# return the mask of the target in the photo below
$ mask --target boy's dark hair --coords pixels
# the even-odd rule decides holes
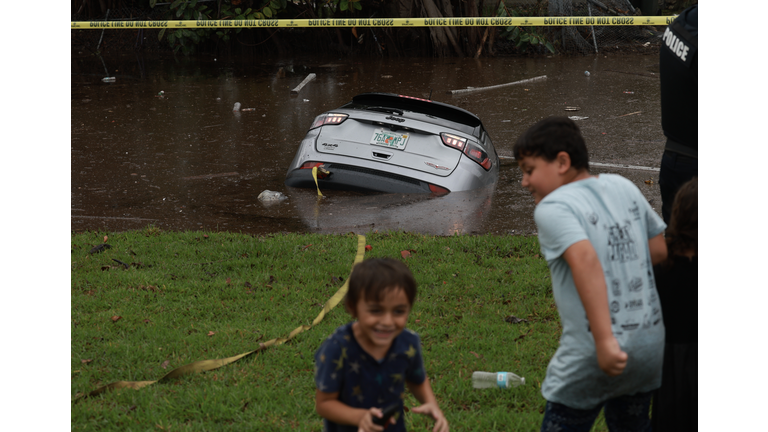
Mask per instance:
[[[666,240],[668,248],[668,255],[669,259],[676,255],[683,255],[685,252],[693,250],[697,255],[698,237],[698,182],[697,177],[693,177],[691,180],[682,185],[676,194],[673,204],[671,213],[670,222],[666,232]]]
[[[413,305],[416,297],[416,283],[412,274],[406,265],[399,261],[388,258],[373,258],[361,262],[355,265],[349,279],[348,291],[345,297],[345,306],[349,312],[354,311],[361,297],[368,301],[380,301],[388,289],[398,287],[403,289],[411,306]]]
[[[524,157],[541,157],[550,163],[555,160],[559,152],[563,151],[567,153],[571,160],[571,165],[577,170],[589,170],[589,159],[585,142],[576,123],[569,118],[553,116],[539,121],[524,132],[517,140],[513,147],[513,156],[518,160]]]

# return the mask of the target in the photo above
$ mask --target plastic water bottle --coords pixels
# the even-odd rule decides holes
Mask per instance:
[[[497,373],[476,371],[472,375],[473,388],[487,388],[498,387],[504,389],[515,387],[526,383],[524,378],[510,372],[495,372]]]

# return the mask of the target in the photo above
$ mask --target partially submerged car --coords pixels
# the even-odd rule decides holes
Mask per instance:
[[[355,96],[348,104],[317,116],[299,147],[287,173],[285,184],[291,187],[316,188],[315,176],[318,188],[391,193],[430,193],[441,196],[453,191],[473,190],[496,184],[499,173],[499,160],[489,135],[476,115],[458,107],[425,99],[386,93],[365,93]]]

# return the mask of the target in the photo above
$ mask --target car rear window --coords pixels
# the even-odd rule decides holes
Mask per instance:
[[[363,109],[370,107],[387,107],[422,114],[432,119],[442,119],[446,122],[424,120],[458,129],[476,136],[482,123],[477,116],[463,109],[439,102],[398,96],[393,94],[368,93],[355,96],[352,101],[342,108]]]

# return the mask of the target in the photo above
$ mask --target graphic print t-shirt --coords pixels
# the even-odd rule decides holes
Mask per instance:
[[[630,181],[618,175],[602,174],[562,186],[545,197],[536,208],[534,213],[541,249],[551,271],[553,292],[563,327],[559,348],[550,362],[542,388],[542,394],[548,400],[579,409],[589,409],[610,398],[622,395],[650,391],[660,386],[664,344],[664,327],[658,294],[656,290],[648,244],[648,240],[663,232],[666,226],[641,193]],[[598,366],[594,342],[584,308],[575,286],[570,268],[562,255],[568,247],[582,240],[589,240],[598,254],[605,277],[613,332],[621,347],[629,355],[626,369],[618,377],[608,377]]]

